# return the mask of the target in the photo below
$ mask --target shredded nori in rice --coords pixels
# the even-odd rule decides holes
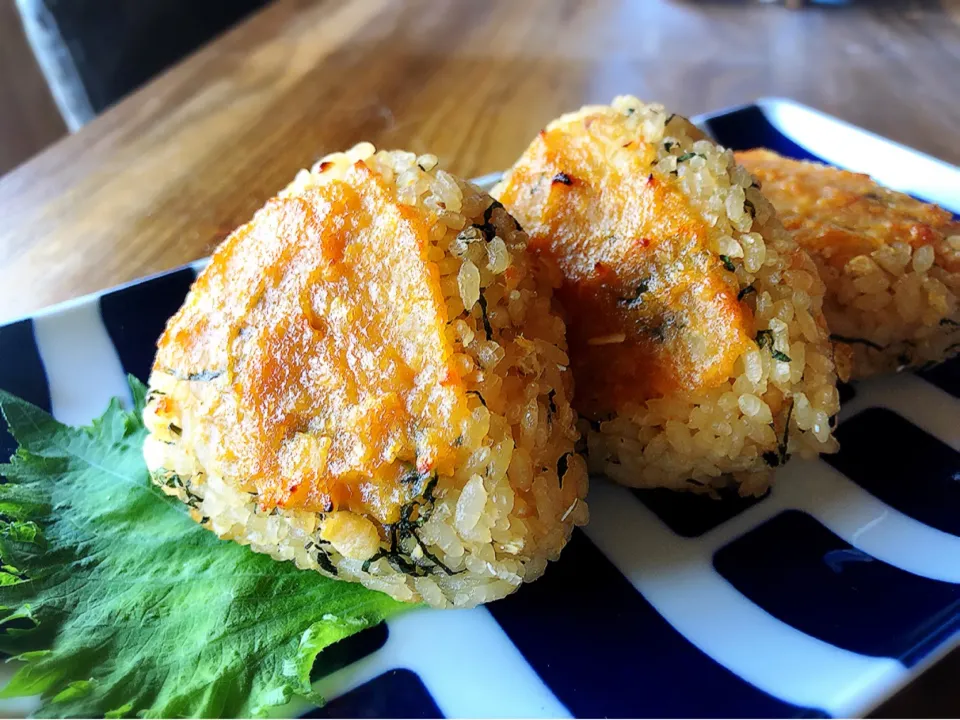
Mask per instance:
[[[733,272],[736,270],[735,266],[729,256],[721,254],[719,258],[727,271]]]
[[[694,157],[699,157],[704,158],[705,156],[703,154],[694,152],[686,152],[677,157],[677,164],[684,162],[693,158]],[[678,175],[678,169],[675,169],[670,172],[671,175]]]
[[[771,352],[771,356],[776,360],[783,362],[791,362],[791,358],[781,351],[774,348],[773,332],[770,329],[758,330],[755,340],[757,344],[761,349],[765,348],[769,348]]]
[[[183,479],[175,472],[167,470],[164,468],[160,468],[155,472],[155,477],[160,479],[160,484],[165,487],[172,488],[184,488],[185,486]]]
[[[497,235],[490,219],[494,207],[504,207],[495,200],[487,209],[484,215],[484,223],[472,225],[460,232],[457,237],[468,244],[482,238],[489,243]],[[489,321],[487,303],[486,299],[481,288],[478,298],[486,339],[491,340],[493,336],[493,330]],[[478,231],[481,237],[476,237]],[[471,312],[466,310],[464,312]]]
[[[574,453],[568,452],[560,456],[557,463],[557,472],[560,489],[563,487],[563,478],[567,471],[568,467],[568,457]]]
[[[474,224],[467,227],[460,231],[457,236],[457,240],[467,244],[477,241],[486,239],[483,229],[481,225]]]
[[[618,305],[629,308],[635,308],[642,304],[642,295],[649,290],[649,280],[645,280],[640,282],[635,291],[634,296],[620,298],[617,302]]]
[[[789,407],[785,424],[784,434],[782,442],[779,448],[781,463],[785,463],[789,458],[789,453],[787,452],[789,437],[789,428],[795,403],[792,397],[790,407]]]
[[[794,401],[791,397],[791,403],[787,414],[783,436],[782,440],[778,444],[777,452],[770,451],[763,453],[762,457],[767,464],[772,467],[777,467],[786,463],[789,459],[790,455],[787,451],[789,440],[789,427],[794,407]]]
[[[326,552],[318,546],[316,553],[316,561],[321,568],[332,575],[338,576],[338,571]]]
[[[470,226],[475,227],[482,232],[486,241],[489,242],[496,236],[496,229],[493,224],[492,219],[493,212],[498,208],[502,209],[506,212],[505,206],[497,200],[493,200],[491,204],[485,210],[483,216],[483,223]],[[519,222],[511,214],[510,216],[514,223],[517,230],[522,232],[523,230]]]
[[[737,296],[737,301],[742,301],[746,295],[757,292],[753,284],[750,284],[740,290]]]
[[[491,340],[493,335],[492,327],[489,320],[487,306],[487,301],[481,290],[478,299],[478,303],[481,309],[482,320],[487,340]]]
[[[469,395],[471,394],[477,396],[484,408],[488,406],[482,394],[478,391],[473,390],[469,390],[465,393]]]
[[[361,567],[364,572],[368,572],[372,563],[381,558],[385,558],[392,567],[401,572],[420,577],[441,572],[448,575],[454,575],[466,570],[453,571],[428,550],[416,531],[428,520],[432,513],[436,499],[434,493],[439,478],[437,473],[421,475],[417,494],[412,500],[401,507],[399,520],[395,523],[383,525],[390,542],[389,550],[382,549],[363,563]],[[412,556],[417,547],[430,564],[426,565],[416,562]]]
[[[423,482],[431,474],[419,472],[412,463],[402,463],[406,468],[405,472],[400,478],[400,482],[405,485],[409,485]]]
[[[181,476],[177,473],[164,468],[158,468],[154,473],[154,477],[159,479],[162,486],[173,489],[178,489],[183,491],[186,497],[185,503],[192,509],[199,510],[198,505],[202,502],[203,498],[192,492],[188,482]]]
[[[449,576],[455,575],[466,571],[466,567],[457,571],[453,571],[429,551],[417,533],[415,529],[411,529],[411,534],[423,555],[432,562],[435,567],[440,569],[444,573]]]
[[[221,369],[215,370],[205,370],[194,373],[184,373],[180,371],[168,368],[160,368],[161,371],[172,376],[176,379],[182,381],[191,381],[204,382],[213,380],[224,374],[225,370]]]
[[[659,318],[658,324],[654,325],[648,325],[646,329],[654,340],[661,342],[665,341],[669,335],[675,336],[687,326],[676,314],[668,311],[663,313]]]

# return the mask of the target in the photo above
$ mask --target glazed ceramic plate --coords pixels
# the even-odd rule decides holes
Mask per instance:
[[[333,647],[339,669],[316,683],[329,702],[323,709],[296,703],[278,710],[275,715],[317,717],[551,716],[555,717],[840,716],[864,714],[957,644],[960,621],[960,367],[956,361],[921,375],[904,374],[846,388],[838,431],[840,454],[812,462],[794,461],[780,471],[774,489],[762,499],[710,499],[658,491],[632,491],[595,480],[590,493],[591,520],[540,580],[502,601],[472,610],[410,612]],[[185,295],[200,266],[195,265],[51,309],[0,328],[0,386],[50,411],[61,421],[83,424],[102,411],[112,395],[128,398],[125,372],[146,380],[158,335]],[[880,182],[956,211],[960,210],[960,170],[790,101],[772,99],[694,119],[723,145],[736,149],[765,146],[792,157],[814,159],[872,174]],[[28,712],[30,703],[0,706],[0,715]],[[1,428],[0,451],[8,455],[13,444]]]

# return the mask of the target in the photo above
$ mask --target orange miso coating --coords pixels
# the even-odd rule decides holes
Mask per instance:
[[[736,153],[736,159],[761,182],[763,193],[775,207],[783,223],[800,245],[812,253],[818,260],[840,271],[854,257],[871,253],[880,247],[897,241],[907,243],[915,249],[923,245],[933,245],[937,264],[950,272],[960,272],[960,256],[945,245],[945,238],[960,234],[960,225],[948,211],[878,185],[868,176],[814,163],[791,160],[763,148]]]
[[[451,349],[444,338],[446,312],[436,265],[427,261],[429,226],[418,210],[397,204],[380,177],[359,162],[342,179],[271,201],[224,242],[161,338],[154,370],[216,384],[218,391],[194,429],[212,457],[203,461],[226,478],[239,478],[244,490],[256,493],[261,505],[324,511],[346,509],[376,517],[381,523],[394,522],[418,484],[409,480],[417,473],[453,473],[460,421],[469,414],[462,383],[450,366]]]
[[[685,195],[673,184],[650,175],[655,149],[636,140],[618,152],[615,163],[606,156],[610,147],[593,136],[607,134],[612,119],[601,115],[587,118],[581,132],[558,126],[540,133],[506,178],[500,199],[530,234],[532,248],[557,260],[565,277],[558,294],[566,316],[571,360],[577,385],[575,403],[578,411],[594,419],[676,391],[693,391],[718,385],[732,376],[734,363],[753,337],[753,316],[746,304],[738,301],[736,279],[705,246],[711,229],[690,205]]]

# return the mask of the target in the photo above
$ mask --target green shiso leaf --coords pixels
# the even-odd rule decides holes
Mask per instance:
[[[141,450],[146,431],[140,418],[146,390],[134,377],[129,379],[137,407],[129,413],[115,400],[89,428],[66,427],[35,406],[0,390],[0,406],[20,447],[9,464],[0,466],[7,483],[0,485],[0,649],[25,662],[0,694],[4,698],[42,693],[41,716],[106,717],[258,716],[298,695],[313,700],[309,675],[320,650],[409,606],[353,583],[339,582],[221,540],[189,519],[183,506],[166,497],[149,482]]]

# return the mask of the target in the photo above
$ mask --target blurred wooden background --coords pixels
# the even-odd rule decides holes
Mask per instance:
[[[41,154],[0,179],[0,320],[200,258],[307,164],[324,153],[362,140],[436,153],[453,171],[469,177],[507,167],[548,119],[587,102],[608,102],[615,94],[629,93],[668,104],[674,111],[690,115],[771,95],[788,96],[959,165],[960,159],[960,0],[865,0],[838,7],[810,5],[796,12],[771,4],[717,0],[497,0],[489,3],[464,0],[280,0],[104,113],[77,134],[46,148],[66,132],[24,38],[11,0],[0,0],[0,176],[45,148]],[[876,712],[877,717],[960,715],[960,656],[956,653]]]
[[[835,7],[806,2],[803,11],[791,12],[777,4],[746,0],[639,0],[599,0],[592,2],[560,0],[544,16],[541,27],[548,32],[513,38],[501,50],[515,52],[514,41],[530,42],[519,61],[496,69],[510,76],[512,67],[522,69],[553,40],[551,28],[564,18],[584,23],[582,38],[557,39],[549,54],[568,62],[554,65],[558,85],[579,85],[593,99],[607,99],[610,94],[627,90],[649,99],[660,99],[691,113],[751,99],[761,94],[788,95],[886,135],[906,141],[954,163],[960,163],[960,146],[948,130],[957,126],[955,74],[960,58],[960,0],[862,0]],[[0,0],[0,176],[65,135],[66,129],[22,31],[13,0]],[[495,5],[488,11],[475,9],[469,16],[487,16],[486,28],[507,30],[496,18],[511,18]],[[507,56],[490,45],[486,51],[495,60]],[[584,88],[584,71],[592,75],[593,88]],[[443,14],[443,1],[430,14]],[[423,7],[410,2],[411,15]],[[637,74],[650,74],[637,84]],[[449,27],[451,23],[423,23]],[[627,48],[631,35],[636,45]],[[549,57],[536,64],[550,64]]]
[[[325,153],[360,141],[435,153],[450,170],[468,177],[507,168],[545,122],[586,102],[607,102],[626,91],[690,115],[772,95],[788,96],[949,161],[960,164],[960,71],[960,0],[865,0],[835,7],[811,4],[799,11],[782,5],[730,0],[278,0],[103,113],[76,134],[63,139],[0,180],[0,320],[201,258],[303,167]],[[0,114],[27,112],[26,104],[0,101]],[[41,126],[28,118],[18,125],[31,132]]]
[[[67,130],[25,37],[13,0],[0,0],[0,175],[4,174],[66,134]]]

